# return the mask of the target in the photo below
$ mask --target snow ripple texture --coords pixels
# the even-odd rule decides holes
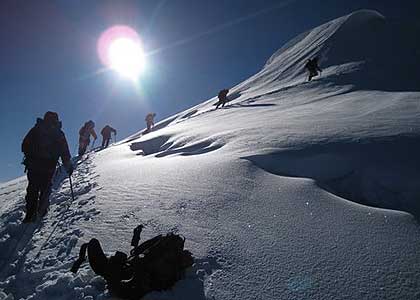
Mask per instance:
[[[0,186],[1,227],[0,232],[0,299],[110,299],[103,280],[92,273],[88,264],[83,264],[77,276],[68,272],[80,244],[94,237],[99,239],[108,256],[117,250],[128,252],[133,227],[146,224],[142,240],[167,231],[179,232],[186,237],[186,248],[192,251],[196,263],[170,291],[145,295],[147,300],[302,299],[382,299],[420,300],[420,250],[419,201],[420,103],[418,33],[415,26],[396,24],[374,11],[362,10],[328,22],[298,36],[275,53],[260,72],[229,90],[229,101],[224,108],[215,110],[217,96],[157,123],[152,133],[141,130],[113,146],[95,153],[79,164],[75,174],[76,201],[72,202],[69,196],[68,181],[63,178],[57,182],[49,214],[39,225],[21,226],[25,180],[19,179]],[[307,83],[304,62],[312,56],[320,56],[322,75]]]

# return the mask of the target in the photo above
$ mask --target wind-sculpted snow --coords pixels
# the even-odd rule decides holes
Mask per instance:
[[[170,137],[168,136],[156,136],[158,137],[153,137],[144,141],[134,142],[130,145],[131,150],[134,151],[141,151],[142,154],[147,155],[154,154],[166,149],[170,146],[170,143],[167,143]]]
[[[143,130],[106,149],[93,152],[78,165],[74,177],[76,202],[70,201],[68,180],[61,176],[51,197],[51,211],[39,225],[25,227],[21,224],[25,181],[21,179],[0,186],[0,256],[2,265],[0,289],[18,299],[111,299],[103,280],[94,274],[86,262],[77,275],[67,273],[77,254],[80,244],[94,237],[100,240],[107,255],[120,251],[129,252],[132,229],[141,224],[145,225],[142,240],[167,232],[178,232],[186,238],[186,248],[193,253],[196,262],[170,291],[150,293],[145,299],[211,300],[216,299],[318,299],[329,300],[352,299],[420,299],[420,238],[419,213],[420,93],[411,71],[419,69],[413,29],[406,30],[373,11],[359,11],[324,24],[298,36],[273,55],[261,71],[247,80],[230,89],[228,102],[224,108],[216,109],[217,96],[157,123],[149,134]],[[307,83],[303,67],[307,58],[321,55],[322,76]],[[389,39],[389,48],[379,49]]]
[[[360,59],[364,50],[371,56],[372,43],[363,43],[352,53],[348,43],[341,47],[348,35],[366,37],[384,24],[392,25],[377,13],[362,11],[330,22],[298,37],[271,58],[262,71],[232,89],[233,99],[222,109],[215,109],[217,96],[174,116],[168,125],[111,150],[98,153],[97,162],[101,185],[108,187],[98,196],[104,199],[118,199],[118,203],[110,204],[112,213],[102,216],[108,227],[118,232],[109,236],[104,229],[97,231],[110,247],[118,240],[129,240],[128,229],[143,222],[156,233],[175,230],[186,236],[188,244],[197,260],[212,261],[212,252],[221,255],[218,266],[210,273],[194,269],[194,275],[179,285],[196,294],[197,283],[201,282],[199,296],[189,298],[175,286],[172,294],[153,293],[160,299],[284,299],[413,299],[419,298],[420,282],[417,275],[420,267],[417,254],[420,250],[419,225],[412,215],[418,216],[418,174],[417,170],[420,130],[419,92],[384,92],[395,87],[363,77],[365,72],[375,75],[375,65]],[[326,67],[321,77],[306,83],[303,67],[306,58],[325,53],[320,67]],[[220,147],[203,155],[189,155],[213,145]],[[360,90],[362,81],[358,77],[366,79],[365,90]],[[405,86],[397,79],[397,90]],[[116,182],[112,178],[123,178],[123,184]]]
[[[177,116],[176,115],[167,118],[159,122],[154,126],[154,130],[157,130],[165,127],[172,123],[176,118],[177,120]],[[145,128],[144,130],[138,132],[128,137],[117,143],[118,144],[127,143],[125,142],[130,142],[141,137],[145,132]]]
[[[158,135],[150,138],[146,137],[137,142],[133,142],[130,146],[131,151],[138,151],[137,155],[148,155],[155,154],[155,157],[163,157],[176,154],[187,156],[190,155],[195,155],[207,153],[221,148],[224,145],[216,139],[208,138],[199,141],[188,139],[171,137],[163,135],[163,136]]]
[[[270,173],[282,176],[298,177],[314,179],[320,187],[345,199],[371,206],[406,211],[411,213],[420,221],[420,184],[420,174],[417,169],[420,164],[420,138],[397,137],[386,140],[346,142],[309,146],[304,149],[244,157]]]

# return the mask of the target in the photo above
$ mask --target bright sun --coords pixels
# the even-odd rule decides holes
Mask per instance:
[[[145,56],[142,47],[140,38],[135,30],[127,26],[121,25],[117,25],[103,32],[98,41],[98,53],[101,60],[104,65],[120,74],[122,77],[136,81],[144,70],[145,68]]]
[[[137,79],[143,70],[144,66],[144,55],[142,50],[140,44],[133,40],[128,38],[118,38],[112,41],[109,46],[108,51],[109,66],[116,71],[122,76],[133,80]]]

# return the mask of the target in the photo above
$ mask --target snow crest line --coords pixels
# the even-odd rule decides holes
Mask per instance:
[[[420,205],[417,200],[420,196],[418,185],[419,176],[416,167],[419,163],[418,153],[420,149],[420,143],[417,138],[405,137],[394,137],[391,141],[382,139],[336,143],[331,143],[323,145],[309,146],[300,150],[285,151],[244,157],[260,168],[270,173],[281,176],[313,179],[323,189],[344,199],[368,206],[404,211],[411,213],[418,221],[420,217]]]

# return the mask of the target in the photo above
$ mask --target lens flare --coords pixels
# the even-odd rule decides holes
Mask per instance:
[[[108,55],[110,63],[110,67],[122,75],[129,78],[133,79],[137,79],[143,69],[144,63],[144,57],[141,49],[139,44],[130,39],[126,38],[119,38],[112,42],[109,47],[108,51]]]
[[[115,71],[124,77],[133,80],[137,80],[144,69],[145,65],[145,59],[140,38],[136,31],[127,26],[118,25],[110,28],[104,32],[103,32],[98,41],[98,52],[101,62],[107,67]]]

